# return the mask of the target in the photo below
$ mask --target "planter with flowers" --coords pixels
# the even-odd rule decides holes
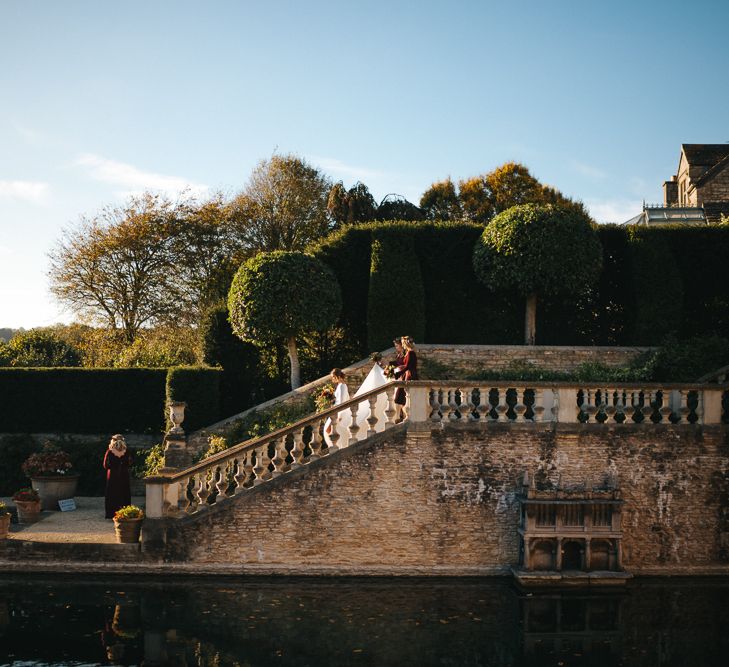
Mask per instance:
[[[18,523],[25,524],[35,523],[40,520],[41,504],[40,496],[36,490],[31,488],[22,488],[13,495],[12,499],[17,509],[18,519]]]
[[[11,518],[11,514],[8,512],[7,507],[3,502],[0,502],[0,540],[6,539],[9,531],[10,522]]]
[[[49,443],[45,443],[42,451],[31,455],[22,465],[23,472],[31,479],[32,487],[40,494],[42,510],[59,510],[58,501],[75,497],[79,476],[74,470],[68,454]]]
[[[132,505],[128,505],[118,510],[113,517],[116,535],[118,543],[135,543],[139,542],[142,524],[144,517],[144,511],[139,507]]]

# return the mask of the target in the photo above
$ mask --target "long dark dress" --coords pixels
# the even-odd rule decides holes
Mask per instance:
[[[406,397],[405,390],[399,386],[396,390],[394,400],[395,403],[401,405],[405,405],[406,401]],[[403,366],[404,359],[404,355],[401,353],[396,356],[392,363],[397,369]],[[395,379],[402,379],[399,374]]]
[[[402,363],[398,367],[401,371],[398,375],[398,379],[405,381],[418,380],[417,369],[417,358],[416,353],[412,351],[407,351],[402,359]],[[396,391],[395,402],[401,405],[404,405],[406,401],[404,389],[400,388]]]
[[[119,458],[107,450],[104,458],[103,466],[106,471],[105,514],[107,519],[112,518],[118,509],[131,504],[130,479],[130,469],[132,462],[132,457],[128,451]]]

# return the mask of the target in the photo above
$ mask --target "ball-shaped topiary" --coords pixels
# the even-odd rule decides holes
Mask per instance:
[[[474,249],[473,262],[475,273],[482,283],[492,289],[510,290],[526,299],[525,340],[526,344],[534,344],[535,336],[536,302],[539,295],[576,295],[598,277],[602,264],[602,247],[592,220],[581,210],[550,205],[525,204],[513,207],[496,216],[485,229]]]
[[[260,253],[243,263],[234,277],[228,296],[228,308],[233,332],[243,340],[260,345],[282,338],[287,341],[291,363],[292,388],[298,387],[300,383],[296,337],[305,332],[314,330],[323,331],[334,324],[341,310],[342,304],[341,290],[333,272],[319,260],[300,252],[274,251]]]

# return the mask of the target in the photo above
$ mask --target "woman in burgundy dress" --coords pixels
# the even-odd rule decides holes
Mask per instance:
[[[118,434],[113,436],[104,458],[103,465],[106,472],[105,515],[107,519],[112,519],[118,509],[131,504],[130,481],[130,471],[132,460],[131,454],[129,453],[123,436]]]
[[[404,359],[404,352],[401,340],[401,338],[395,338],[393,341],[396,357],[391,363],[395,368],[396,379],[400,379],[400,373],[399,369],[402,367]],[[402,411],[406,401],[406,397],[405,390],[400,387],[396,389],[394,400],[396,411],[395,418],[398,422],[402,420]]]
[[[396,369],[396,375],[399,380],[410,381],[418,379],[417,366],[417,358],[416,349],[412,337],[408,336],[403,336],[401,340],[403,348],[405,352],[402,362]],[[402,406],[405,403],[404,398],[404,389],[403,394]],[[402,413],[404,416],[404,409]]]

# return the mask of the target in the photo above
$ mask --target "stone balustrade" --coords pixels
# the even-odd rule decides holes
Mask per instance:
[[[572,424],[577,428],[584,426],[673,425],[717,425],[722,423],[722,398],[726,388],[719,385],[599,384],[448,381],[416,381],[411,383],[393,382],[262,437],[244,442],[184,470],[147,478],[147,514],[149,518],[180,517],[197,513],[225,498],[230,498],[395,426],[394,395],[397,387],[404,386],[408,393],[408,427],[421,432],[448,424],[536,424],[546,422]],[[327,444],[323,428],[328,418],[332,419],[332,431]],[[352,420],[340,420],[339,416],[348,412]]]

